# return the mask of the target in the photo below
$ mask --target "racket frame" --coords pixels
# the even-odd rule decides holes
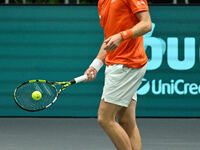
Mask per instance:
[[[71,80],[72,81],[57,82],[53,82],[45,80],[38,79],[36,80],[30,80],[23,83],[18,86],[17,87],[14,91],[13,97],[15,102],[17,105],[18,106],[22,109],[30,112],[34,112],[43,110],[49,107],[55,103],[58,97],[61,93],[63,91],[69,86],[73,84],[75,84],[83,81],[87,79],[88,76],[87,75],[84,75],[80,76]],[[51,103],[50,103],[46,106],[40,109],[35,109],[35,110],[24,108],[26,107],[21,106],[18,102],[16,98],[16,93],[18,89],[22,86],[26,84],[33,83],[35,82],[39,82],[44,83],[51,85],[54,89],[56,93],[56,95],[54,99],[53,99]],[[62,85],[62,86],[59,91],[56,89],[55,85]]]
[[[54,103],[55,103],[55,102],[57,99],[58,95],[59,95],[57,90],[55,86],[54,87],[54,82],[50,82],[45,80],[41,80],[40,79],[36,80],[30,80],[23,83],[16,88],[13,95],[14,100],[17,105],[18,106],[22,109],[30,112],[34,112],[43,110],[49,107]],[[50,103],[46,106],[40,109],[33,109],[35,110],[31,109],[28,109],[24,107],[21,105],[20,104],[17,99],[16,97],[16,93],[18,89],[22,86],[26,84],[32,83],[36,83],[34,82],[39,82],[48,84],[52,86],[56,93],[56,95],[54,99],[53,99],[51,103]]]

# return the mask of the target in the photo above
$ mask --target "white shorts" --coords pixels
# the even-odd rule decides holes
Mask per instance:
[[[137,101],[137,89],[146,71],[146,65],[138,69],[130,68],[120,64],[115,64],[117,65],[107,66],[106,65],[105,74],[105,80],[104,84],[103,93],[101,99],[104,99],[104,101],[110,103],[126,107],[128,107],[132,99],[133,100]]]

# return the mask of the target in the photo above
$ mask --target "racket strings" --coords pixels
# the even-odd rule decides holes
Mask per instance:
[[[32,82],[34,83],[29,83],[25,84],[18,89],[15,94],[16,100],[17,103],[23,108],[29,110],[39,110],[44,108],[53,102],[57,95],[57,92],[55,87],[49,84],[41,82]],[[32,94],[34,91],[38,91],[42,94],[42,98],[39,100],[35,100],[32,98]]]

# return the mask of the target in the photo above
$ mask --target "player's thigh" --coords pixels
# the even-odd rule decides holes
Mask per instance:
[[[135,117],[136,101],[132,100],[129,106],[127,107],[122,108],[117,114],[117,116],[119,123],[124,124],[135,125],[136,123]]]
[[[115,120],[115,119],[117,112],[119,112],[122,108],[122,106],[117,105],[110,103],[104,101],[104,99],[102,99],[99,106],[98,113],[98,121],[102,121],[102,120],[106,121],[111,120]]]

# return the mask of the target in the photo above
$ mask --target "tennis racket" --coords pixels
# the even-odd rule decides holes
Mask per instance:
[[[61,93],[63,91],[69,86],[83,81],[86,79],[87,79],[87,75],[82,75],[69,81],[63,82],[54,82],[43,80],[30,80],[23,83],[16,88],[13,95],[15,103],[22,109],[31,112],[40,111],[45,109],[49,107],[53,104],[54,104],[58,97]],[[41,98],[35,100],[32,93],[36,91],[41,94]],[[60,89],[58,90],[55,85],[60,86]]]

